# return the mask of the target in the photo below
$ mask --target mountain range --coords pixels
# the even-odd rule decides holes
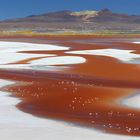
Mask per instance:
[[[9,31],[13,32],[18,31],[24,31],[28,30],[33,32],[44,33],[100,33],[104,32],[111,33],[139,33],[140,31],[140,16],[138,15],[131,15],[116,13],[113,12],[108,9],[102,9],[104,10],[96,11],[81,11],[75,12],[67,10],[54,12],[46,13],[38,15],[31,15],[27,17],[14,19],[11,19],[0,21],[0,31],[3,32]]]

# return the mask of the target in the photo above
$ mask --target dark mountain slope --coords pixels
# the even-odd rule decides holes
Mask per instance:
[[[54,32],[58,33],[69,32],[85,32],[83,33],[91,32],[89,33],[100,32],[109,31],[122,32],[139,33],[140,29],[140,16],[131,15],[114,13],[107,9],[103,9],[105,10],[97,11],[87,11],[73,12],[65,10],[66,11],[61,11],[48,13],[37,15],[33,15],[23,18],[13,19],[2,21],[0,23],[0,31],[18,31],[29,30],[37,32],[41,32],[50,33]]]

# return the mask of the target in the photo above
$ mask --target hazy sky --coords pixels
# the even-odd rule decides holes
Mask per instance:
[[[83,10],[97,10],[107,8],[115,12],[127,13],[132,14],[140,14],[140,0],[0,0],[0,19],[4,19],[11,18],[21,17],[34,14],[38,14],[51,11],[64,10],[70,10],[74,11]]]

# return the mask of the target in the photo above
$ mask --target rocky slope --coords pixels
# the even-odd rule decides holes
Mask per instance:
[[[108,9],[104,9],[100,11],[86,11],[74,12],[66,10],[67,11],[61,11],[49,13],[47,13],[39,15],[33,15],[23,18],[13,19],[2,21],[0,23],[0,31],[20,31],[27,30],[44,33],[57,33],[72,32],[89,33],[106,32],[113,33],[111,32],[126,33],[139,33],[140,31],[140,16],[131,15],[114,13]]]

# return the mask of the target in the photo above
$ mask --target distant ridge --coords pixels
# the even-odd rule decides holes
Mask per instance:
[[[92,32],[112,31],[119,32],[124,32],[139,33],[140,29],[140,16],[115,13],[114,13],[108,9],[103,9],[99,11],[85,10],[87,11],[77,11],[75,12],[67,10],[47,13],[42,14],[38,15],[31,15],[27,17],[23,18],[12,19],[6,20],[0,22],[0,31],[14,31],[29,30],[37,32],[43,32],[50,33],[54,32],[58,33],[63,32]]]
[[[24,21],[31,21],[29,22],[36,21],[41,21],[54,22],[54,21],[56,22],[67,21],[65,22],[70,21],[83,21],[84,23],[85,19],[90,22],[97,21],[97,19],[104,20],[104,18],[106,18],[105,22],[106,21],[110,20],[109,21],[114,19],[115,21],[118,20],[124,21],[127,20],[131,19],[132,21],[133,23],[133,21],[137,22],[137,17],[138,18],[140,18],[140,16],[135,16],[124,14],[120,14],[114,13],[108,9],[103,9],[99,11],[93,11],[89,10],[83,11],[74,12],[67,10],[53,12],[45,13],[38,15],[31,15],[27,17],[23,18],[12,19],[8,20],[3,20],[6,21],[13,21],[17,22]],[[140,20],[138,20],[139,23],[140,21]],[[127,18],[129,19],[126,19]]]

